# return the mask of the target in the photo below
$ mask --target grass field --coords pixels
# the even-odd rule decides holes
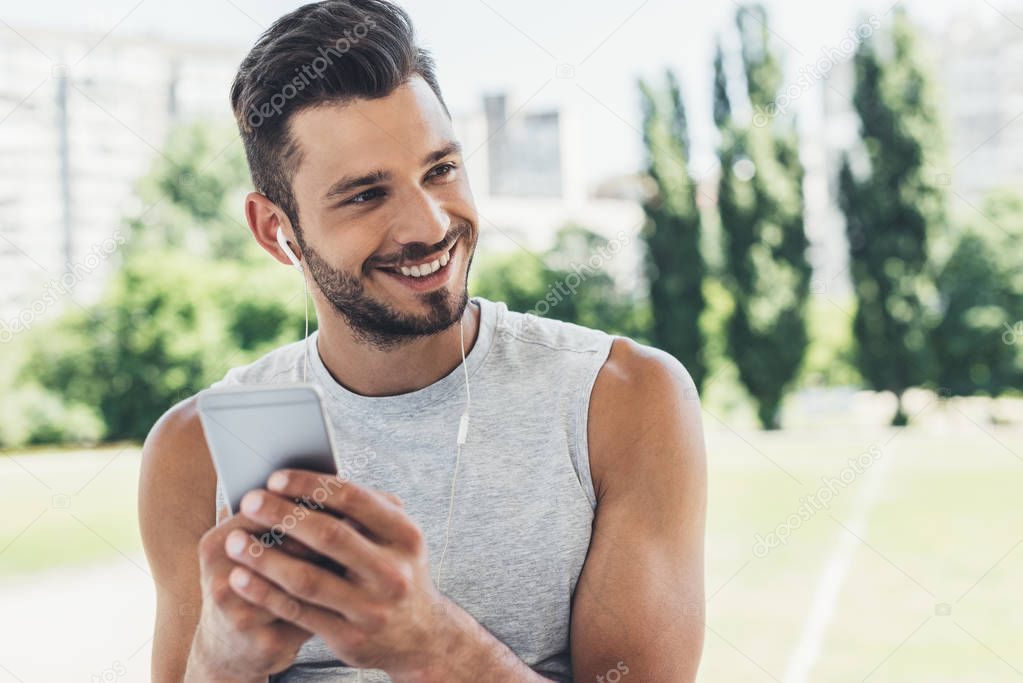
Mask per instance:
[[[707,548],[707,636],[700,681],[929,681],[1017,681],[1023,678],[1023,615],[1018,580],[1023,573],[1023,430],[979,425],[944,429],[804,429],[770,434],[728,430],[707,419],[710,495]],[[137,448],[69,454],[0,456],[0,613],[4,613],[4,645],[0,647],[0,683],[59,680],[36,665],[29,669],[22,662],[43,660],[54,645],[12,625],[6,606],[52,575],[84,577],[67,585],[66,598],[82,604],[63,612],[60,627],[87,643],[98,625],[88,606],[104,580],[124,582],[109,588],[114,611],[133,615],[114,626],[104,621],[101,629],[116,629],[88,651],[105,650],[77,669],[63,661],[60,676],[76,673],[84,680],[130,662],[117,680],[146,680],[148,650],[137,625],[150,623],[151,602],[136,527]],[[788,529],[786,542],[768,550],[757,539]],[[808,507],[807,496],[820,503],[829,477],[833,494],[826,506]]]

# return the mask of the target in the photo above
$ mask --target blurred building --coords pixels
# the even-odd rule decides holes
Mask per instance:
[[[143,211],[134,198],[134,186],[160,152],[170,125],[197,116],[228,117],[228,88],[241,55],[240,51],[164,41],[156,38],[9,29],[0,33],[0,296],[0,318],[15,329],[31,324],[49,308],[91,301],[101,289],[117,248],[126,236],[121,219],[130,213]]]
[[[627,243],[618,255],[602,265],[626,287],[635,286],[641,270],[641,252],[638,234],[644,220],[640,203],[643,193],[642,183],[633,174],[607,179],[592,188],[587,188],[583,166],[583,140],[578,112],[565,104],[556,109],[530,108],[510,92],[484,95],[479,110],[454,114],[454,127],[465,151],[465,160],[481,223],[480,249],[490,251],[513,251],[519,249],[539,253],[551,247],[558,229],[568,224],[580,225],[609,239],[617,239],[620,232],[627,236]]]
[[[561,197],[563,193],[561,130],[562,116],[555,110],[523,113],[511,119],[507,106],[508,96],[503,93],[483,97],[483,107],[488,133],[486,150],[489,161],[489,194],[496,197]]]
[[[1023,182],[1023,29],[1023,11],[1007,9],[1004,16],[993,12],[966,14],[949,23],[943,34],[933,37],[939,46],[939,81],[943,88],[943,103],[948,132],[949,182],[955,191],[972,203],[996,187],[1020,187]]]

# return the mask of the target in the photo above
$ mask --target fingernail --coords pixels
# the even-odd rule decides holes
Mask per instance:
[[[243,512],[250,513],[256,512],[261,506],[263,501],[261,493],[251,492],[245,495],[241,502],[241,508]]]
[[[241,556],[244,550],[246,544],[246,540],[243,534],[234,532],[228,536],[226,547],[228,553],[234,556]]]
[[[286,474],[278,471],[272,474],[268,480],[267,484],[268,488],[278,490],[283,490],[287,485],[288,478]]]
[[[233,585],[239,588],[244,588],[250,583],[250,574],[247,570],[237,567],[231,573],[229,577]]]

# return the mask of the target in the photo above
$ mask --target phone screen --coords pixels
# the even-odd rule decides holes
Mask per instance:
[[[323,415],[320,392],[313,384],[282,384],[265,386],[249,386],[207,390],[199,395],[198,406],[201,421],[217,474],[228,500],[232,514],[237,513],[241,499],[248,490],[265,487],[269,474],[281,468],[297,468],[337,475],[337,468],[329,426]]]

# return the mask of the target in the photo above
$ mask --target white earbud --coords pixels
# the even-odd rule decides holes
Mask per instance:
[[[309,359],[309,323],[308,300],[308,284],[303,276],[303,286],[305,305],[305,317],[304,355],[303,376],[303,382],[307,382]],[[302,273],[303,267],[299,259],[292,250],[288,244],[282,229],[279,225],[276,234],[276,241],[293,265]]]
[[[279,226],[276,235],[276,239],[280,247],[294,266],[300,271],[302,271],[303,267],[299,259],[291,249],[287,241],[283,232],[282,227]]]

